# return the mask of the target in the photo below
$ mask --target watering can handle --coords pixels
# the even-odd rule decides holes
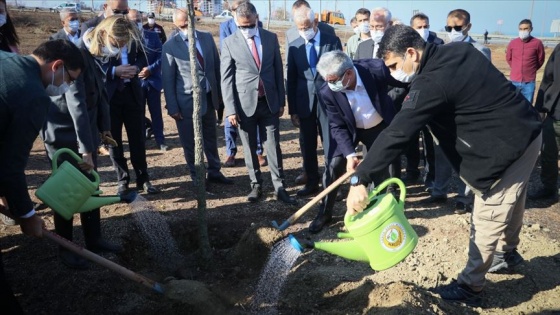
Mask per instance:
[[[53,175],[58,169],[58,163],[57,163],[59,155],[64,153],[68,154],[74,158],[78,163],[83,162],[83,161],[80,156],[79,156],[73,151],[67,148],[61,148],[55,152],[53,156],[52,161]],[[91,170],[91,174],[93,175],[95,180],[94,182],[98,184],[99,186],[100,180],[99,174],[95,171],[95,170]]]
[[[369,197],[370,203],[372,199],[391,184],[396,184],[398,185],[400,190],[399,201],[404,204],[406,193],[406,187],[402,181],[398,178],[390,178],[384,181],[372,191],[370,192]]]

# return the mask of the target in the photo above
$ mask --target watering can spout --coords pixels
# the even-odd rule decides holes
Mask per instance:
[[[123,202],[129,203],[133,201],[136,197],[137,193],[136,192],[132,192],[126,195],[118,196],[93,196],[89,197],[77,212],[81,213],[86,212],[108,205],[116,203]]]
[[[369,262],[369,258],[367,254],[358,243],[356,240],[350,240],[352,241],[334,242],[314,242],[314,248],[351,260],[365,262]]]

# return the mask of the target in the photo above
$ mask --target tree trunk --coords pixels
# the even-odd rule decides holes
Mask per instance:
[[[269,0],[268,3],[268,19],[266,28],[267,30],[270,29],[270,23],[272,15],[272,0]]]
[[[196,181],[196,192],[198,220],[199,248],[202,260],[206,262],[210,260],[212,254],[209,240],[206,216],[207,212],[206,203],[206,193],[205,184],[206,170],[204,165],[203,146],[201,111],[201,88],[197,73],[197,57],[196,52],[194,4],[194,0],[187,0],[187,6],[189,17],[188,30],[190,63],[193,88],[193,122],[195,149],[195,157]],[[212,110],[210,104],[206,110]]]

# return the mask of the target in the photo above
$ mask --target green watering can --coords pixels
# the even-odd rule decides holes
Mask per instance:
[[[344,221],[347,233],[338,233],[338,238],[348,238],[353,240],[341,242],[299,242],[294,236],[288,235],[292,246],[302,252],[305,247],[318,249],[352,260],[369,262],[372,269],[378,271],[387,269],[399,263],[413,251],[418,241],[418,237],[404,215],[404,202],[407,188],[399,178],[392,178],[385,181],[369,194],[369,205],[364,211],[355,215],[346,215]],[[391,184],[397,184],[400,188],[399,200],[396,200],[392,193],[378,194]]]
[[[59,155],[65,153],[70,155],[79,162],[83,160],[70,149],[64,148],[56,151],[52,159],[53,171],[51,175],[43,185],[39,187],[35,194],[39,199],[63,217],[68,220],[76,213],[86,212],[107,205],[119,202],[125,202],[130,203],[136,199],[137,192],[133,191],[125,195],[119,196],[110,196],[98,197],[102,192],[98,189],[100,181],[98,173],[92,170],[91,173],[94,177],[94,181],[90,180],[79,170],[66,160],[59,167],[57,162]]]

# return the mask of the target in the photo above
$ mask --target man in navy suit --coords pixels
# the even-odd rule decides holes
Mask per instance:
[[[237,152],[236,139],[237,141],[238,132],[237,128],[231,125],[227,118],[224,123],[224,127],[226,146],[226,152],[227,156],[224,162],[224,167],[231,167],[235,166],[235,156]],[[237,31],[237,26],[235,22],[236,12],[237,7],[242,3],[251,1],[247,0],[234,0],[231,5],[230,9],[234,18],[228,20],[224,22],[220,23],[220,51],[221,49],[223,40]],[[263,151],[259,132],[257,132],[257,156],[260,166],[266,166],[267,162],[263,155]],[[219,113],[223,113],[223,103],[218,110],[218,119],[222,120],[223,116]],[[262,22],[258,20],[258,27],[262,27]]]
[[[162,88],[161,69],[162,43],[158,32],[146,30],[142,25],[142,15],[136,10],[130,10],[128,16],[130,21],[137,24],[142,35],[143,42],[148,60],[148,65],[141,70],[138,75],[144,94],[144,98],[143,105],[147,102],[151,120],[151,131],[154,135],[157,144],[161,151],[167,151],[168,147],[165,143],[165,138],[163,132],[163,124],[161,102],[161,92]],[[146,117],[148,123],[149,121]]]
[[[394,79],[381,59],[351,60],[343,51],[332,51],[324,54],[317,65],[317,70],[326,82],[319,91],[319,95],[326,107],[332,139],[329,149],[328,159],[329,163],[327,174],[326,184],[328,185],[337,179],[346,171],[354,171],[359,161],[355,151],[356,145],[360,142],[366,145],[368,151],[379,134],[389,125],[396,113],[396,110],[388,93],[388,86],[404,87],[405,85]],[[324,206],[318,215],[310,225],[310,232],[318,233],[332,218],[332,211],[338,189],[334,189],[323,201]],[[378,183],[389,176],[388,167],[376,175]]]
[[[300,128],[301,149],[303,160],[303,168],[306,172],[307,182],[304,188],[297,192],[297,196],[305,196],[313,194],[319,190],[319,174],[317,154],[317,137],[319,128],[324,152],[327,157],[330,140],[330,135],[325,107],[318,99],[316,92],[325,83],[316,70],[316,64],[323,53],[330,51],[343,49],[339,38],[320,31],[313,10],[307,7],[303,6],[293,11],[293,18],[299,33],[299,37],[291,42],[288,49],[286,86],[289,111],[293,125]]]

